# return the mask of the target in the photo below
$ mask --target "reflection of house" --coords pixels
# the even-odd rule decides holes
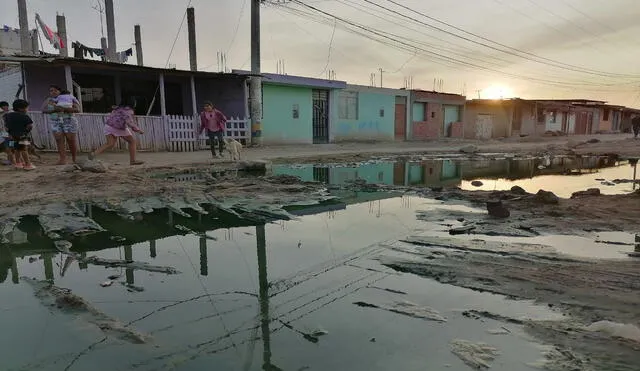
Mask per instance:
[[[410,100],[412,113],[411,118],[412,122],[410,134],[408,138],[413,140],[428,139],[435,139],[443,137],[463,137],[463,128],[462,121],[465,103],[466,98],[462,95],[436,92],[432,91],[411,90],[411,96]]]

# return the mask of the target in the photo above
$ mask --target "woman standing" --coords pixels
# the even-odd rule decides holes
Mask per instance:
[[[77,135],[78,125],[77,120],[73,113],[80,113],[80,104],[76,98],[72,97],[73,103],[71,107],[63,107],[57,105],[57,98],[62,92],[68,93],[58,86],[52,84],[49,89],[49,96],[44,102],[42,108],[42,112],[49,115],[49,123],[57,145],[59,157],[58,165],[66,164],[66,145],[68,145],[71,153],[72,160],[75,164],[77,157]]]
[[[136,160],[136,141],[131,131],[132,130],[137,133],[142,134],[144,133],[135,123],[134,111],[131,105],[124,105],[115,106],[107,118],[105,123],[104,132],[107,143],[89,154],[89,159],[93,159],[98,155],[109,149],[113,148],[120,137],[128,143],[130,161],[130,165],[140,165],[144,162]]]

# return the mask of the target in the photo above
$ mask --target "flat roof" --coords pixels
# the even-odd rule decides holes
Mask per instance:
[[[345,89],[348,84],[344,81],[321,79],[300,76],[266,73],[259,73],[263,78],[263,83],[278,85],[297,86],[328,89]],[[232,73],[245,76],[251,75],[251,71],[239,70],[232,70]]]

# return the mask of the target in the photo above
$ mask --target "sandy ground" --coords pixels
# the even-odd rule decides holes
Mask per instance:
[[[9,207],[59,201],[83,200],[113,197],[122,198],[171,193],[181,193],[204,190],[202,185],[189,182],[176,182],[153,176],[159,173],[174,173],[204,170],[222,170],[235,167],[234,163],[224,159],[212,161],[207,151],[185,153],[140,153],[140,159],[145,161],[145,165],[138,167],[129,166],[127,153],[107,153],[99,159],[108,167],[107,173],[93,173],[73,170],[73,166],[55,166],[56,156],[51,153],[42,154],[42,161],[37,161],[38,169],[30,172],[15,170],[7,166],[0,166],[0,191],[2,195],[2,206]],[[594,136],[582,136],[539,138],[514,138],[484,142],[453,140],[421,142],[337,144],[248,148],[243,151],[243,159],[254,160],[268,160],[275,163],[310,162],[364,161],[374,156],[459,153],[461,147],[474,145],[480,153],[510,153],[533,154],[552,153],[561,154],[574,152],[585,153],[618,153],[628,156],[640,156],[640,141],[629,139],[629,135],[598,135]],[[568,214],[593,213],[588,215],[611,215],[619,218],[626,217],[615,210],[599,209],[592,210],[584,208],[577,210],[572,203],[568,203],[562,212]],[[261,188],[257,185],[248,188],[240,185],[227,187],[224,195],[232,195],[235,190],[241,194],[258,189],[263,193],[276,192],[279,185],[270,183]],[[625,204],[605,201],[604,205],[623,206],[632,212],[638,211]],[[584,144],[587,140],[597,138],[600,142],[592,144]]]

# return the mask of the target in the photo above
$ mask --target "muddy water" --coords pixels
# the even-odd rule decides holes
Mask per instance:
[[[554,192],[560,197],[570,197],[573,192],[585,190],[589,188],[600,188],[603,194],[615,194],[628,193],[639,187],[631,181],[634,177],[634,168],[627,163],[612,158],[599,156],[575,158],[570,157],[506,158],[480,158],[471,160],[455,158],[444,159],[440,158],[411,159],[405,160],[383,159],[361,163],[326,165],[274,165],[274,173],[293,175],[308,181],[317,181],[329,184],[340,185],[359,178],[371,183],[401,186],[450,187],[458,186],[467,190],[507,190],[517,185],[532,193],[542,189]],[[481,186],[472,185],[473,180],[482,182]]]
[[[420,232],[438,233],[442,226],[416,220],[416,212],[442,207],[438,202],[411,197],[389,198],[355,193],[347,202],[328,204],[325,212],[317,206],[300,220],[257,226],[219,212],[197,218],[206,234],[179,234],[175,226],[185,222],[183,217],[162,212],[146,215],[137,221],[124,221],[113,215],[94,212],[94,219],[112,233],[128,239],[121,243],[105,234],[73,241],[82,254],[173,267],[181,273],[171,275],[124,268],[106,268],[72,260],[54,250],[53,245],[28,220],[19,225],[23,232],[14,245],[1,248],[0,282],[0,327],[6,340],[0,350],[3,370],[324,370],[470,370],[451,350],[451,341],[484,342],[499,351],[491,370],[530,370],[529,364],[541,359],[541,345],[529,338],[519,326],[489,320],[479,321],[465,317],[461,312],[471,309],[496,313],[513,318],[558,319],[562,316],[544,307],[442,284],[413,275],[396,273],[379,264],[378,259],[403,254],[385,247],[397,239]],[[143,345],[108,335],[84,316],[78,316],[54,305],[46,308],[20,276],[48,280],[61,288],[67,288],[100,311],[150,340]],[[446,319],[446,323],[381,309],[405,300]],[[109,287],[100,287],[109,276],[118,276]],[[356,306],[355,301],[371,306]]]

